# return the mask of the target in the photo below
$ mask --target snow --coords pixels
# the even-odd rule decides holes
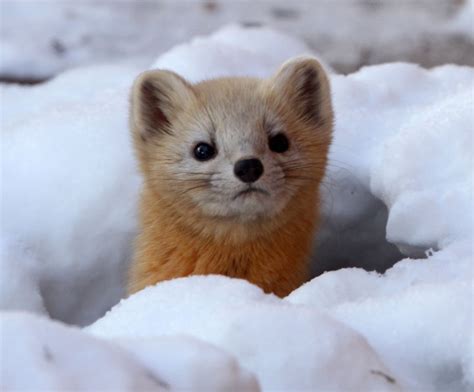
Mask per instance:
[[[145,372],[143,368],[127,354],[114,345],[91,338],[79,330],[26,314],[18,313],[2,314],[1,324],[2,338],[1,354],[3,358],[9,358],[2,365],[1,370],[2,388],[6,387],[9,390],[31,390],[33,385],[36,390],[103,390],[107,389],[121,391],[145,390],[162,391],[166,390],[161,382]],[[18,371],[20,364],[22,370]]]
[[[327,273],[296,290],[286,299],[291,303],[309,305],[325,309],[334,317],[363,334],[395,376],[403,375],[409,390],[462,390],[472,383],[472,269],[469,245],[465,243],[433,254],[429,261],[408,259],[401,261],[383,275],[368,273],[359,269],[347,269]]]
[[[2,310],[2,358],[2,387],[109,389],[159,388],[209,390],[333,389],[338,390],[469,390],[474,387],[473,294],[473,107],[474,69],[449,65],[427,70],[413,64],[394,63],[368,67],[349,75],[330,75],[337,122],[328,171],[323,187],[323,223],[312,267],[322,273],[328,265],[359,266],[386,272],[381,274],[348,267],[319,275],[282,300],[243,281],[216,276],[186,278],[160,283],[123,300],[104,316],[124,295],[125,274],[136,229],[136,200],[140,185],[131,148],[127,121],[128,89],[141,67],[123,64],[93,66],[70,70],[45,84],[32,87],[1,86],[2,134],[2,192],[0,304]],[[269,30],[246,30],[233,25],[210,36],[177,46],[158,58],[153,65],[177,71],[191,80],[230,74],[264,76],[271,74],[286,57],[309,51],[307,46],[294,38]],[[62,361],[45,365],[44,346]],[[50,316],[71,324],[91,325],[83,330],[46,319]],[[30,374],[25,378],[16,364],[21,361]],[[105,378],[97,381],[89,373],[98,369]],[[10,310],[20,310],[43,314],[15,313]]]
[[[233,390],[258,391],[258,385],[255,378],[240,368],[236,360],[224,352],[208,344],[189,337],[168,338],[164,337],[153,340],[122,341],[115,344],[94,338],[76,328],[70,327],[25,313],[6,313],[1,315],[1,328],[2,336],[1,357],[10,359],[2,364],[1,371],[2,386],[10,390],[33,390],[69,390],[158,391],[178,390],[201,391],[218,391]],[[19,362],[22,370],[18,371]]]
[[[52,317],[78,324],[93,322],[124,294],[123,283],[125,278],[126,264],[130,255],[130,244],[135,232],[135,204],[140,181],[136,173],[127,126],[128,87],[139,70],[126,68],[98,67],[69,71],[47,84],[29,89],[17,87],[3,87],[6,117],[2,121],[2,180],[5,185],[2,194],[2,230],[23,241],[39,261],[36,272],[47,309]]]
[[[399,390],[398,385],[389,382],[378,373],[390,374],[363,338],[352,330],[337,322],[315,308],[292,306],[272,295],[266,295],[259,289],[245,281],[216,276],[203,277],[199,276],[185,279],[177,279],[146,289],[124,301],[104,317],[86,329],[98,336],[110,339],[123,337],[150,338],[171,334],[188,334],[210,342],[235,355],[243,366],[254,371],[258,378],[263,390],[346,390],[351,389],[368,391]]]
[[[170,69],[181,75],[185,75],[190,82],[197,82],[204,79],[231,76],[246,76],[250,74],[256,77],[267,77],[269,71],[289,58],[311,53],[309,47],[299,40],[274,30],[249,28],[245,29],[236,25],[230,25],[207,37],[197,37],[189,42],[176,46],[161,56],[152,64],[151,68]],[[250,65],[243,65],[242,58]],[[201,55],[206,52],[206,56]]]
[[[226,24],[238,22],[244,25],[263,25],[283,30],[304,40],[340,72],[354,72],[363,64],[374,64],[397,60],[414,61],[430,67],[448,62],[473,65],[474,31],[472,27],[472,1],[439,0],[433,1],[418,0],[397,2],[392,0],[310,1],[296,1],[278,0],[249,2],[230,0],[195,1],[171,1],[167,0],[139,1],[128,0],[114,1],[92,0],[75,2],[63,0],[1,0],[0,46],[0,77],[19,79],[39,79],[51,77],[66,69],[105,62],[127,62],[146,67],[155,57],[176,45],[197,35],[206,35]]]
[[[123,348],[128,350],[141,364],[155,374],[160,376],[172,390],[201,391],[260,391],[259,383],[254,375],[241,367],[235,357],[223,350],[208,343],[189,336],[181,335],[174,336],[148,337],[142,339],[132,338],[118,339],[117,343]]]
[[[15,241],[4,236],[0,238],[0,270],[2,271],[0,275],[0,309],[5,310],[17,310],[19,309],[42,314],[46,312],[40,291],[39,282],[36,271],[38,267],[38,262],[33,253],[25,248],[20,241]]]
[[[365,68],[349,76],[333,75],[332,82],[336,115],[336,131],[331,153],[327,183],[321,190],[326,194],[324,206],[331,234],[325,234],[323,238],[338,238],[339,231],[345,236],[348,229],[352,240],[344,242],[345,248],[331,255],[334,259],[351,257],[358,245],[349,241],[359,241],[363,234],[354,236],[353,227],[366,219],[365,227],[378,220],[383,212],[367,194],[383,201],[389,210],[386,232],[387,239],[398,246],[408,256],[419,257],[426,249],[437,248],[451,237],[472,237],[472,219],[467,219],[471,210],[473,125],[472,106],[473,72],[471,68],[447,65],[427,71],[415,65],[397,63]],[[384,247],[379,254],[370,255],[371,260],[388,253],[391,259],[392,249]],[[455,129],[456,137],[451,137]],[[359,208],[351,208],[355,203]]]
[[[463,6],[450,22],[449,22],[447,26],[447,30],[462,34],[466,34],[469,38],[474,38],[474,28],[473,24],[474,16],[474,0],[466,0]]]
[[[473,221],[462,217],[470,210],[472,201],[472,141],[472,118],[473,98],[471,85],[464,86],[462,81],[450,80],[455,84],[450,95],[428,103],[425,110],[408,115],[401,129],[387,140],[380,149],[378,160],[372,168],[371,191],[388,205],[390,212],[387,228],[387,238],[390,242],[408,244],[413,243],[435,248],[444,247],[454,240],[472,234]],[[445,68],[432,72],[432,79],[439,80],[450,74],[449,69]],[[415,156],[422,154],[426,159],[406,160],[406,156]],[[418,223],[423,216],[423,226]],[[423,139],[422,146],[416,142]],[[442,207],[449,204],[449,209]],[[419,130],[415,135],[413,129]],[[450,187],[445,186],[449,181]],[[436,165],[441,161],[443,165]],[[456,133],[453,138],[453,129]]]

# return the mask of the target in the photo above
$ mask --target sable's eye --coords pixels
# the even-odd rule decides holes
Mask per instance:
[[[279,133],[275,135],[270,137],[269,138],[269,142],[268,140],[270,150],[274,152],[281,153],[286,152],[289,148],[289,142],[286,136],[282,133]]]
[[[193,151],[195,159],[199,161],[206,161],[211,159],[215,156],[216,152],[214,147],[213,146],[203,142],[199,142],[195,147]]]

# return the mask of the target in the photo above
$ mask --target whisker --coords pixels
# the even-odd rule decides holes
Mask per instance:
[[[180,171],[173,171],[172,175],[198,175],[211,176],[219,173],[218,171],[210,172],[198,172]],[[160,173],[163,171],[156,169],[155,169],[151,171],[155,173]]]

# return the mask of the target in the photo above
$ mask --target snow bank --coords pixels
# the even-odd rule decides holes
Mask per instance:
[[[140,181],[137,175],[127,127],[128,88],[139,70],[110,66],[70,71],[44,85],[32,88],[4,87],[2,93],[6,115],[2,122],[2,231],[12,237],[20,239],[37,259],[34,279],[39,282],[45,305],[52,317],[79,324],[91,322],[101,315],[124,294],[123,286],[124,276],[130,253],[130,244],[135,232],[135,203]]]
[[[430,248],[438,249],[442,242],[449,239],[472,236],[472,219],[467,218],[472,211],[472,163],[473,133],[472,92],[474,77],[472,68],[447,65],[427,71],[415,65],[405,64],[388,64],[375,67],[369,67],[349,76],[333,75],[332,80],[334,103],[336,114],[336,132],[331,152],[326,183],[322,188],[324,195],[324,222],[317,252],[327,260],[323,264],[338,264],[338,260],[349,260],[344,266],[374,266],[382,272],[402,256],[381,241],[370,243],[379,237],[373,231],[381,232],[387,218],[386,239],[398,246],[405,255],[415,257],[424,256],[424,251]],[[386,217],[377,199],[381,199],[390,211]],[[358,255],[367,262],[353,260],[354,254]]]
[[[2,358],[9,358],[2,362],[1,372],[2,388],[9,390],[31,390],[33,385],[35,390],[106,390],[129,391],[140,390],[165,391],[163,382],[149,374],[131,357],[114,345],[90,337],[78,330],[50,321],[38,318],[31,315],[19,313],[2,314],[1,321],[2,342],[1,349]]]
[[[322,272],[327,265],[357,265],[388,272],[382,275],[354,268],[324,273],[281,301],[244,282],[216,277],[182,279],[157,285],[131,296],[90,327],[88,331],[110,340],[90,343],[93,351],[119,350],[134,369],[146,369],[172,385],[215,385],[209,390],[244,384],[255,390],[257,383],[247,371],[254,372],[263,389],[302,387],[347,389],[470,390],[474,385],[472,318],[473,207],[472,198],[473,99],[474,69],[449,65],[429,70],[405,63],[368,67],[348,76],[331,75],[336,119],[335,137],[323,190],[323,219],[314,266]],[[123,66],[98,66],[70,71],[46,84],[31,88],[2,86],[2,268],[0,305],[5,309],[19,309],[47,313],[66,322],[84,325],[97,319],[123,296],[123,282],[135,229],[135,204],[140,181],[136,171],[127,128],[127,92],[138,68]],[[232,27],[211,37],[178,47],[158,59],[154,65],[175,70],[193,80],[232,72],[257,76],[272,74],[284,57],[307,49],[302,43],[270,31],[250,36],[252,45],[243,45],[252,33]],[[17,341],[31,334],[28,324],[42,323],[40,342],[60,328],[67,330],[64,345],[75,345],[69,329],[47,321],[15,316],[11,329],[17,331]],[[39,351],[26,340],[15,359],[32,352],[33,367],[40,378]],[[71,370],[57,367],[51,379],[61,378]],[[84,332],[74,331],[78,339],[91,340]],[[14,376],[8,385],[17,386]],[[179,382],[180,373],[188,375]],[[278,47],[283,39],[287,47]]]
[[[311,50],[301,41],[295,38],[273,30],[258,28],[260,29],[243,28],[236,25],[230,25],[207,37],[197,37],[189,42],[176,46],[159,57],[153,64],[151,68],[164,69],[170,69],[185,77],[191,82],[196,82],[210,78],[232,76],[246,76],[250,75],[263,78],[268,76],[270,71],[290,58],[300,55],[311,54]]]
[[[116,338],[127,337],[150,338],[171,334],[185,334],[195,336],[223,348],[236,356],[242,365],[255,372],[264,390],[362,390],[366,391],[399,390],[396,382],[386,381],[390,374],[361,336],[314,308],[289,305],[272,295],[266,295],[258,288],[245,281],[218,276],[209,276],[173,280],[144,290],[118,305],[110,313],[87,329],[96,335],[106,338]]]
[[[406,246],[413,244],[427,248],[431,247],[437,249],[445,247],[454,241],[472,235],[473,220],[465,218],[466,213],[472,210],[472,193],[473,185],[472,168],[473,127],[472,119],[473,101],[472,86],[473,78],[471,70],[461,70],[445,67],[432,72],[426,82],[431,84],[448,79],[454,85],[448,95],[426,102],[426,97],[422,98],[423,110],[417,111],[416,102],[411,102],[412,113],[408,113],[398,132],[388,137],[377,152],[378,156],[371,169],[371,191],[384,201],[390,211],[387,227],[387,239],[391,242]],[[406,159],[409,157],[416,157],[419,159]],[[411,73],[419,73],[416,69]]]
[[[118,8],[115,3],[96,0],[81,2],[54,0],[39,1],[2,1],[2,22],[0,26],[0,50],[2,57],[0,64],[0,77],[39,79],[52,76],[65,69],[101,62],[117,62],[125,59],[136,64],[149,64],[155,56],[197,35],[208,34],[228,23],[239,23],[252,26],[265,25],[286,31],[305,40],[337,70],[343,72],[354,72],[362,65],[401,60],[421,63],[429,67],[445,63],[474,64],[472,55],[474,32],[472,25],[472,1],[438,0],[434,2],[419,0],[397,2],[392,0],[310,1],[294,1],[280,0],[247,2],[231,0],[207,1],[121,1]]]
[[[389,210],[385,236],[409,257],[428,257],[424,260],[405,259],[381,275],[354,269],[327,273],[298,289],[287,298],[289,302],[326,308],[333,316],[362,333],[396,375],[403,374],[410,389],[463,390],[474,384],[472,314],[473,285],[472,280],[473,246],[472,160],[474,123],[473,104],[474,71],[468,67],[444,66],[428,71],[409,64],[388,64],[382,66],[368,67],[350,76],[333,76],[332,81],[336,111],[336,130],[328,176],[328,187],[322,187],[328,201],[325,211],[334,238],[341,231],[349,230],[355,239],[359,238],[351,229],[374,210],[376,203],[359,202],[365,191],[382,200]],[[334,258],[345,256],[346,249],[340,252],[331,252]],[[357,210],[343,206],[358,204]]]
[[[122,341],[116,344],[94,338],[74,328],[24,313],[4,313],[0,317],[2,335],[1,356],[9,360],[2,362],[1,373],[2,387],[6,390],[73,390],[154,391],[182,390],[197,391],[224,391],[233,390],[258,391],[259,387],[254,377],[241,369],[235,359],[222,351],[207,344],[188,337],[162,338],[151,340]]]
[[[132,338],[125,338],[116,340],[117,344],[128,351],[146,368],[163,379],[171,390],[188,391],[240,391],[257,392],[261,390],[258,382],[255,376],[241,366],[235,357],[218,347],[190,336],[180,335],[156,337],[151,335],[142,339]]]
[[[293,292],[287,299],[291,303],[326,309],[332,316],[363,334],[387,366],[392,369],[395,377],[402,375],[409,390],[466,390],[473,385],[472,352],[472,258],[468,244],[462,244],[433,254],[428,260],[415,260],[407,259],[398,263],[383,275],[356,269],[348,269],[326,273]]]

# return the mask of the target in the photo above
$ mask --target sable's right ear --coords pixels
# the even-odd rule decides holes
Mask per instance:
[[[279,97],[280,103],[283,106],[290,104],[299,115],[302,120],[316,126],[321,126],[332,123],[333,116],[329,81],[325,71],[317,59],[309,56],[302,56],[291,59],[282,65],[281,67],[271,80],[272,91]]]
[[[171,71],[157,70],[152,70],[140,74],[135,81],[132,89],[131,102],[131,118],[133,126],[133,131],[139,134],[140,138],[145,141],[151,137],[164,133],[171,133],[171,120],[176,109],[181,106],[187,100],[191,99],[193,95],[192,88],[183,78]]]

